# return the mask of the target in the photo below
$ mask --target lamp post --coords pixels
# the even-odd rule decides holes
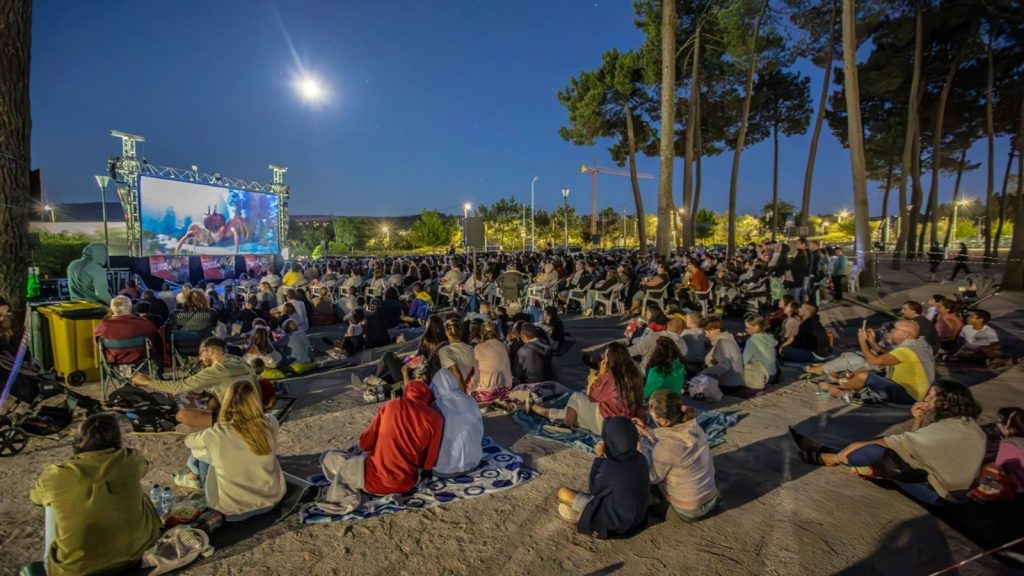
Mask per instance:
[[[464,215],[462,227],[463,237],[463,243],[464,247],[468,247],[468,213],[472,206],[469,202],[463,204]]]
[[[534,176],[531,182],[531,198],[530,221],[530,246],[531,252],[535,252],[535,222],[534,209],[535,205],[534,200],[535,183],[539,180],[539,176]]]
[[[107,266],[109,269],[109,256],[110,252],[109,245],[109,236],[105,195],[105,190],[110,181],[110,177],[100,175],[96,175],[95,178],[101,193],[101,210],[104,233],[104,244],[107,250]]]
[[[955,244],[957,240],[957,227],[958,209],[963,206],[967,206],[972,202],[972,198],[962,198],[953,203],[953,207],[951,219],[951,244]]]
[[[390,241],[390,231],[389,227],[385,225],[386,226],[382,226],[381,230],[385,235],[385,248],[389,247]]]
[[[568,203],[567,203],[570,192],[570,189],[561,189],[561,192],[563,197],[565,237],[565,253],[568,254],[568,241],[569,237],[568,232]]]
[[[48,203],[44,203],[43,208],[44,212],[48,214],[51,223],[55,222],[55,212],[52,206]]]

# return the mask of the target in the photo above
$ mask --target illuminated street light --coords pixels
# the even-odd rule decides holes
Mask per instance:
[[[956,243],[958,209],[961,207],[965,207],[973,203],[974,199],[969,197],[965,197],[954,202],[951,219],[951,243]]]
[[[385,242],[385,246],[388,246],[390,243],[390,230],[388,226],[383,226],[381,227],[382,233],[386,235]]]
[[[838,223],[841,224],[845,219],[850,217],[851,214],[849,210],[843,209],[836,214]]]

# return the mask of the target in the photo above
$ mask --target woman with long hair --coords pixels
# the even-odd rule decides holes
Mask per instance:
[[[802,458],[809,462],[826,466],[846,465],[853,467],[861,475],[892,480],[914,485],[910,490],[912,495],[926,502],[934,502],[939,498],[956,501],[959,493],[970,488],[986,454],[986,436],[976,421],[982,410],[965,384],[951,380],[936,380],[924,400],[911,406],[913,421],[910,431],[885,437],[851,443],[840,450],[818,444],[798,433],[791,427],[790,432],[797,444]]]
[[[654,349],[650,355],[645,366],[646,375],[643,396],[645,403],[655,391],[665,389],[681,395],[685,384],[685,359],[675,341],[669,337],[660,337],[655,342]]]
[[[217,313],[211,309],[207,296],[200,290],[190,290],[185,298],[182,309],[173,313],[169,321],[171,331],[207,332],[212,331],[218,321]]]
[[[252,365],[256,359],[261,360],[264,366],[268,368],[276,368],[281,361],[282,355],[273,346],[269,330],[265,327],[259,326],[254,328],[251,334],[248,347],[246,349],[243,358],[248,364]]]
[[[175,482],[187,487],[204,489],[207,505],[225,515],[226,521],[240,521],[272,510],[283,497],[286,489],[285,480],[276,455],[278,424],[274,418],[264,414],[259,391],[250,381],[238,381],[228,387],[217,420],[211,428],[188,435],[184,442],[191,452],[188,464],[192,473],[175,477]]]
[[[562,421],[567,427],[580,426],[595,434],[601,434],[605,419],[615,416],[623,416],[628,418],[642,417],[644,412],[643,399],[643,379],[637,366],[630,356],[627,347],[620,342],[613,342],[606,349],[601,359],[597,376],[587,388],[586,392],[572,392],[565,409],[547,408],[527,403],[526,410],[554,421]]]
[[[93,574],[117,572],[136,564],[161,533],[161,520],[142,489],[142,478],[147,473],[148,463],[135,449],[123,447],[119,423],[112,413],[90,415],[80,426],[72,448],[73,456],[63,462],[47,465],[31,489],[30,496],[32,503],[45,507],[45,562],[30,565],[29,569],[51,574]]]
[[[481,342],[474,347],[474,374],[471,387],[471,395],[480,403],[488,403],[505,398],[512,385],[512,378],[511,365],[508,349],[499,337],[497,328],[493,322],[484,321],[481,332]]]

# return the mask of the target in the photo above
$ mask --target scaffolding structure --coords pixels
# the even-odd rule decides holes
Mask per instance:
[[[108,160],[108,173],[115,184],[126,222],[129,257],[139,257],[143,256],[142,243],[141,216],[139,210],[139,178],[144,175],[255,192],[274,194],[279,198],[279,217],[278,222],[279,242],[283,243],[287,237],[288,203],[290,188],[284,181],[284,175],[287,171],[286,167],[271,165],[272,179],[270,183],[227,177],[218,172],[208,173],[200,172],[195,164],[188,170],[151,164],[144,158],[140,159],[136,152],[136,143],[145,141],[145,137],[112,129],[111,135],[122,140],[122,155]]]

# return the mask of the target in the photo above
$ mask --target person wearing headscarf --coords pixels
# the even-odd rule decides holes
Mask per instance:
[[[429,386],[434,395],[433,407],[440,413],[444,421],[441,445],[437,461],[433,469],[434,476],[445,478],[457,477],[473,470],[478,466],[483,456],[482,445],[484,430],[481,414],[475,400],[464,392],[451,371],[442,368],[433,377]]]
[[[589,488],[587,492],[580,492],[564,487],[558,490],[559,513],[563,518],[577,523],[577,531],[582,534],[595,535],[599,538],[606,538],[629,535],[645,525],[650,499],[650,482],[647,459],[636,449],[639,437],[636,427],[628,418],[617,416],[605,420],[602,435],[602,440],[595,448],[596,455],[589,476]]]

